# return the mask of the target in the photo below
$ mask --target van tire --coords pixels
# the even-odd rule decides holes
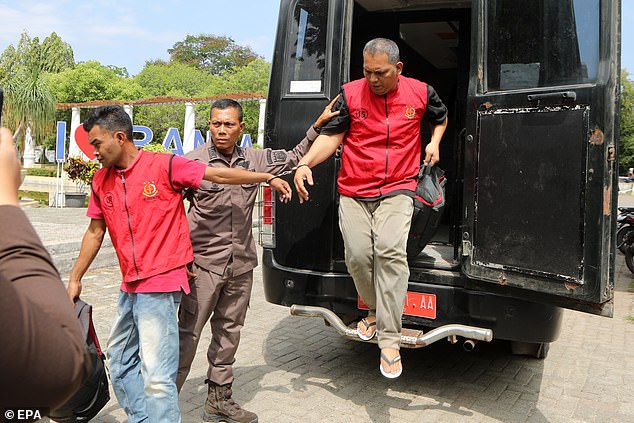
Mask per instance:
[[[625,254],[625,262],[627,267],[630,271],[630,272],[634,274],[634,260],[633,253],[629,251],[626,251]]]
[[[544,359],[547,357],[550,343],[534,343],[515,341],[511,341],[511,351],[513,355],[525,355],[533,357],[539,359]]]
[[[628,225],[622,227],[617,230],[616,239],[616,243],[617,247],[621,253],[625,254],[627,249],[627,245],[631,244],[634,238],[634,226],[628,224]]]

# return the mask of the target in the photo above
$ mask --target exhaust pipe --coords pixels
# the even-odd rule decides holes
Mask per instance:
[[[475,341],[471,339],[468,339],[464,341],[462,347],[464,351],[468,352],[472,352],[474,349],[477,341]]]
[[[492,330],[483,328],[456,324],[451,324],[436,328],[424,334],[419,331],[415,331],[404,329],[401,338],[401,346],[409,348],[418,348],[426,346],[445,338],[451,340],[459,336],[469,340],[490,342],[493,338]],[[369,342],[378,343],[376,336],[370,341],[363,341],[358,337],[356,328],[348,327],[342,321],[335,313],[328,309],[320,307],[297,305],[290,306],[290,314],[294,316],[311,317],[318,317],[322,318],[332,326],[341,335],[349,339],[364,342]]]

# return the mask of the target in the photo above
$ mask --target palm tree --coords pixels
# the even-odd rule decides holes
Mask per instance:
[[[8,81],[5,92],[5,109],[4,122],[11,128],[15,128],[14,135],[18,149],[24,152],[24,144],[27,137],[21,135],[34,132],[37,142],[41,143],[44,138],[54,127],[56,101],[44,77],[44,73],[38,67],[34,67],[23,76],[17,76]]]

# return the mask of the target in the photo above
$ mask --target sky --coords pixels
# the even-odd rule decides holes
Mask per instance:
[[[126,68],[131,76],[138,74],[147,60],[161,59],[169,60],[168,49],[188,35],[211,34],[228,36],[241,45],[247,45],[270,62],[272,57],[280,0],[236,0],[232,1],[202,0],[100,0],[87,2],[79,0],[0,0],[0,53],[10,44],[17,45],[21,33],[26,30],[31,37],[40,37],[40,41],[55,31],[61,38],[72,46],[76,62],[96,60],[103,64]],[[622,0],[622,67],[634,75],[634,0]]]
[[[169,59],[168,49],[188,35],[211,34],[228,36],[241,45],[247,45],[267,60],[271,62],[280,0],[235,0],[231,1],[207,0],[150,0],[99,0],[93,1],[71,0],[0,0],[0,53],[10,44],[17,45],[21,33],[26,30],[31,37],[39,37],[41,41],[54,31],[72,47],[76,62],[96,60],[103,64],[126,68],[131,75],[139,74],[147,60]]]

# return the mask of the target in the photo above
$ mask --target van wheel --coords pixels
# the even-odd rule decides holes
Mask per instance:
[[[533,357],[539,359],[544,359],[547,357],[550,343],[530,343],[526,342],[512,341],[511,344],[511,351],[513,355],[525,355]]]
[[[627,267],[630,271],[630,272],[634,273],[634,257],[632,252],[628,251],[626,251],[625,254],[625,262]]]

